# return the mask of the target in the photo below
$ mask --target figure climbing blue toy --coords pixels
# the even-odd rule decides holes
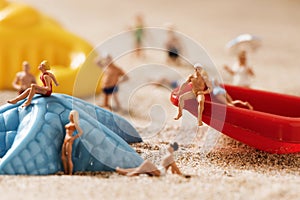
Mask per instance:
[[[80,115],[80,127],[82,127],[84,134],[74,142],[73,147],[72,158],[74,166],[74,172],[79,171],[113,171],[118,165],[126,168],[139,166],[144,160],[126,143],[142,142],[142,140],[137,131],[123,118],[113,113],[79,99],[66,95],[58,94],[54,94],[47,98],[36,95],[31,104],[25,108],[21,108],[23,100],[14,105],[6,104],[0,108],[0,174],[28,174],[41,175],[52,174],[63,170],[61,159],[61,149],[65,134],[64,126],[68,123],[68,117],[71,109],[76,109]]]

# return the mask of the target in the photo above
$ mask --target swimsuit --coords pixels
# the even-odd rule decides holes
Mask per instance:
[[[49,75],[49,73],[48,72],[44,72],[40,77],[40,79],[43,83],[43,86],[46,86],[46,82],[44,77],[45,75]],[[46,97],[47,97],[51,95],[52,93],[52,82],[50,82],[50,87],[51,89],[44,94],[41,94]]]
[[[102,89],[102,91],[106,94],[114,94],[112,93],[118,92],[118,86],[113,86],[111,87],[107,87]]]
[[[168,50],[168,54],[170,58],[176,59],[179,55],[178,54],[178,49],[175,47],[170,47]]]
[[[214,84],[214,81],[212,81],[213,92],[212,90],[212,92],[214,96],[218,95],[219,94],[226,94],[226,90],[223,88]]]
[[[143,28],[142,26],[138,26],[135,31],[136,42],[137,44],[141,44],[142,42]]]
[[[160,172],[160,176],[165,176],[166,175],[166,171],[165,167],[161,166],[159,166],[158,169]]]

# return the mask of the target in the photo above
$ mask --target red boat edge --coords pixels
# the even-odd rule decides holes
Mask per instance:
[[[206,95],[205,100],[205,104],[203,114],[203,121],[210,126],[232,138],[257,149],[265,151],[270,153],[283,154],[300,152],[300,97],[247,88],[229,85],[224,85],[224,87],[233,99],[238,99],[249,102],[253,106],[254,110],[250,110],[245,108],[239,107],[227,106],[223,104],[217,103],[211,95]],[[195,116],[197,116],[197,104],[196,100],[189,100],[185,102],[185,109],[187,110]],[[171,102],[177,106],[178,102],[177,96],[173,94],[176,89],[171,93]],[[190,87],[186,87],[186,91],[191,89]]]

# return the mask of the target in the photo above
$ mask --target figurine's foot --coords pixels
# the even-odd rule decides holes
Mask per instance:
[[[246,101],[246,106],[250,109],[248,110],[253,110],[253,107],[247,102]]]
[[[13,100],[8,100],[7,103],[14,104],[15,104],[19,101],[16,99],[11,99]]]
[[[182,112],[178,113],[177,117],[174,118],[174,120],[177,120],[182,117],[182,113],[180,113]]]
[[[121,175],[127,175],[128,171],[123,169],[119,167],[116,167],[116,172]]]
[[[198,126],[202,126],[203,125],[202,121],[199,121],[198,124]]]
[[[28,101],[24,102],[21,106],[23,108],[29,106],[31,102],[26,102]]]

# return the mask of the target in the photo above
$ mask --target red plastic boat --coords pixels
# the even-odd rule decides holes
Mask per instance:
[[[271,153],[283,154],[300,152],[300,97],[246,88],[228,85],[224,85],[226,90],[234,100],[237,99],[247,101],[253,106],[254,110],[250,110],[240,107],[227,106],[216,102],[210,95],[206,95],[205,106],[203,113],[203,121],[207,124],[230,137],[255,148]],[[186,100],[184,108],[197,117],[197,104],[196,100]],[[171,100],[174,105],[178,106],[178,101],[177,96],[173,94],[176,89],[171,93]],[[190,90],[192,88],[187,86],[186,91]]]

